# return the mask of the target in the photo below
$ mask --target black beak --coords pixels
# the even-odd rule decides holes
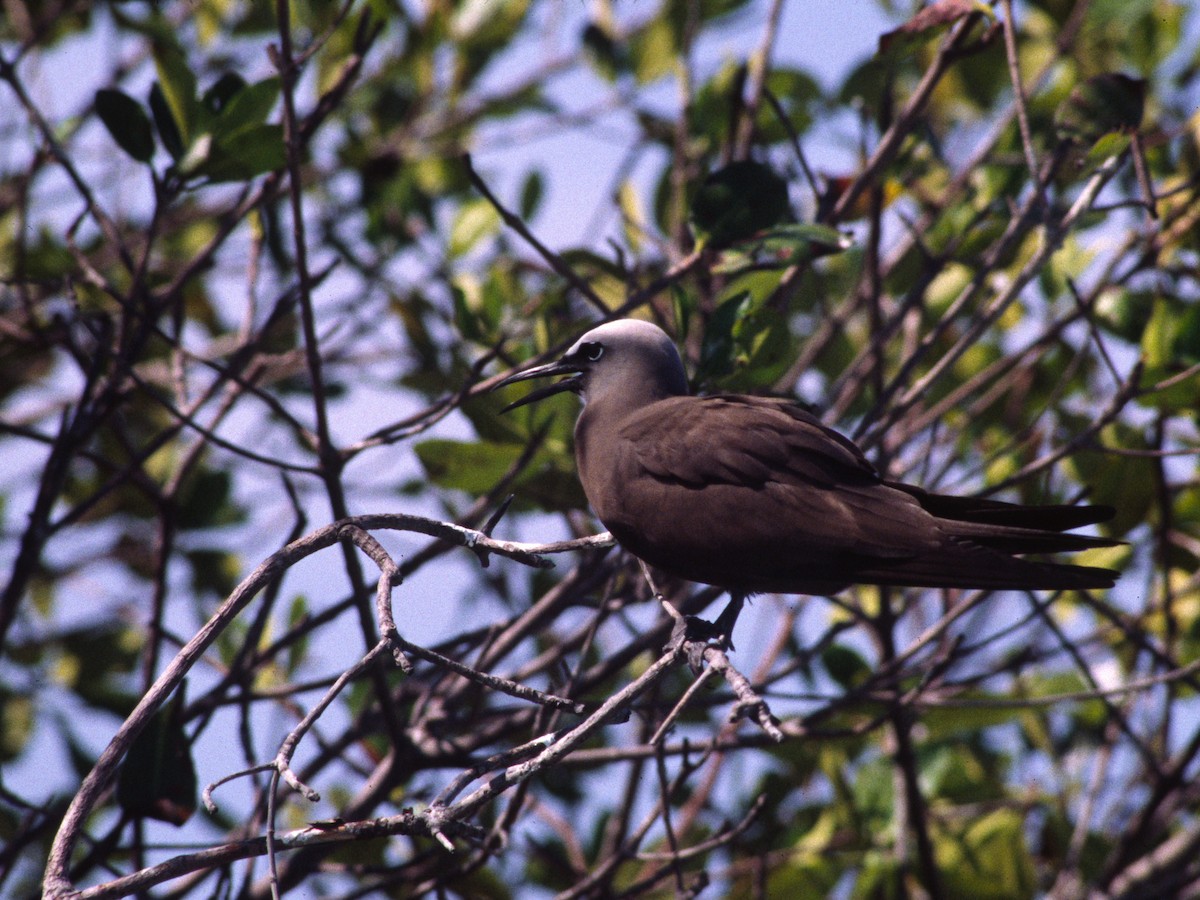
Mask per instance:
[[[574,376],[534,390],[520,399],[509,404],[500,411],[504,413],[521,406],[535,402],[565,391],[579,391],[581,387],[581,373],[578,366],[561,360],[556,362],[535,367],[508,377],[491,388],[493,391],[517,382],[535,378],[568,375]]]

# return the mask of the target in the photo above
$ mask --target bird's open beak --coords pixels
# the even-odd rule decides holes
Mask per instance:
[[[520,399],[509,404],[500,411],[503,413],[524,405],[536,402],[564,391],[579,391],[581,379],[580,368],[562,360],[535,367],[508,377],[491,388],[492,391],[499,389],[520,381],[537,378],[564,375],[572,376],[560,381],[534,390]]]

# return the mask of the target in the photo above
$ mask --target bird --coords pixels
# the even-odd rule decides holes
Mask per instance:
[[[691,395],[681,355],[667,333],[649,321],[627,318],[603,323],[583,334],[557,361],[520,371],[496,383],[494,390],[530,379],[565,376],[507,405],[505,412],[562,392],[575,392],[584,402],[573,432],[578,476],[592,510],[620,546],[646,565],[687,581],[717,586],[732,596],[713,631],[731,647],[732,628],[747,596],[762,593],[833,595],[853,585],[1001,590],[1102,589],[1113,585],[1119,573],[1108,569],[1023,558],[1023,554],[1050,554],[1118,544],[1118,540],[1066,532],[1113,517],[1111,506],[1021,505],[985,498],[940,494],[883,477],[856,444],[789,399],[736,394]]]

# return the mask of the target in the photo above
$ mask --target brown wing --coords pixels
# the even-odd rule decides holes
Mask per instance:
[[[881,479],[857,446],[796,405],[785,401],[734,395],[717,395],[706,397],[682,397],[656,402],[641,414],[628,417],[619,436],[636,447],[638,463],[655,478],[696,488],[721,483],[757,489],[772,481],[835,488],[844,484],[879,484]]]
[[[856,446],[793,404],[756,398],[715,396],[703,398],[674,398],[656,403],[625,419],[615,440],[616,457],[612,462],[621,474],[612,502],[598,504],[597,513],[611,530],[637,531],[635,540],[652,556],[692,559],[695,565],[745,571],[748,566],[791,571],[846,568],[836,562],[843,556],[892,560],[931,551],[942,542],[933,519],[911,495],[886,486]]]
[[[596,513],[626,548],[651,564],[684,577],[737,590],[830,593],[854,582],[919,586],[1015,588],[1094,587],[1112,583],[1112,572],[1017,559],[1010,552],[1050,552],[1112,543],[1101,539],[1056,533],[1103,516],[1103,512],[1071,512],[1064,508],[1017,507],[992,501],[936,496],[908,486],[883,482],[858,447],[796,406],[780,401],[740,396],[670,397],[622,418],[614,434],[591,433],[586,408],[576,439],[590,448],[581,459],[581,478]]]

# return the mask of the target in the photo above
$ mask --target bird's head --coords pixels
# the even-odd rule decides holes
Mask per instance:
[[[688,394],[688,388],[684,368],[677,349],[666,333],[654,324],[642,320],[622,319],[603,324],[587,332],[557,361],[520,372],[500,381],[493,390],[527,379],[565,375],[569,377],[533,391],[506,407],[505,411],[534,402],[564,391],[574,391],[587,402],[614,396],[629,408],[666,397]]]

